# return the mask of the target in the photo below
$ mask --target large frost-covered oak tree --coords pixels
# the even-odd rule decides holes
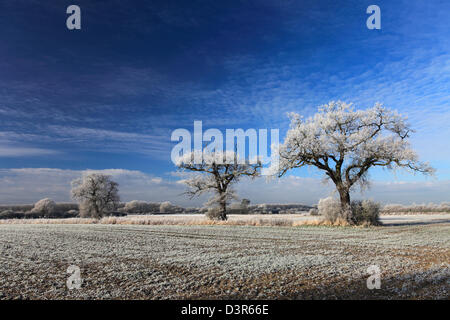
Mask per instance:
[[[196,172],[192,177],[183,181],[188,187],[187,193],[191,198],[206,193],[212,192],[215,195],[208,201],[207,205],[212,206],[218,206],[219,210],[219,220],[227,220],[227,205],[229,201],[236,198],[235,192],[232,186],[236,183],[243,177],[255,177],[260,175],[261,163],[259,160],[252,163],[249,161],[238,161],[238,157],[237,153],[229,151],[225,152],[211,152],[213,153],[204,152],[199,155],[195,155],[200,151],[193,151],[178,158],[176,163],[179,169]],[[201,159],[200,161],[195,159]]]
[[[279,176],[284,175],[289,169],[312,166],[324,171],[326,176],[334,183],[339,194],[342,218],[352,223],[352,215],[350,201],[350,192],[353,186],[357,185],[364,186],[368,181],[368,172],[371,167],[384,167],[390,169],[398,167],[426,174],[431,174],[435,171],[427,164],[419,162],[417,154],[411,149],[408,139],[412,130],[404,118],[396,112],[385,108],[379,103],[367,110],[355,110],[352,105],[339,101],[319,107],[319,112],[305,121],[297,114],[291,113],[291,125],[284,142],[280,147],[280,159]]]
[[[103,216],[107,213],[115,210],[119,204],[120,198],[118,194],[118,183],[114,182],[109,175],[97,173],[90,173],[84,175],[82,178],[72,181],[72,191],[71,189],[72,198],[78,200],[80,203],[80,215],[84,217],[90,217],[99,218]]]

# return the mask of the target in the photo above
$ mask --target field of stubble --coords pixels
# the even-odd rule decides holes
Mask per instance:
[[[0,224],[0,299],[254,299],[392,299],[449,299],[450,277],[450,223],[434,223],[422,225],[404,225],[367,228],[331,227],[178,226],[77,224],[54,225],[36,224]],[[378,265],[381,270],[381,290],[368,290],[366,284],[369,265]],[[68,289],[66,283],[69,276],[66,272],[69,265],[80,266],[83,283],[80,289]]]

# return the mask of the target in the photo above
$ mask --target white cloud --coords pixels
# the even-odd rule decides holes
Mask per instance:
[[[0,157],[16,157],[33,156],[37,156],[52,155],[57,154],[60,152],[53,150],[40,148],[24,147],[19,147],[4,145],[0,145]]]

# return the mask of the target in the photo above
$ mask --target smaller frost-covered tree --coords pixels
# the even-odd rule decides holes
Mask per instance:
[[[112,181],[110,176],[97,173],[92,173],[88,174],[85,174],[82,178],[72,181],[72,198],[80,202],[80,215],[84,217],[90,217],[99,218],[103,216],[107,213],[115,210],[119,204],[120,198],[118,194],[118,183]]]
[[[54,201],[48,198],[44,198],[35,203],[34,207],[31,211],[31,213],[37,213],[41,214],[45,216],[49,216],[55,212],[56,205]]]
[[[133,200],[131,201],[126,203],[123,209],[124,212],[131,213],[140,213],[138,214],[147,213],[151,213],[158,212],[160,208],[160,204],[158,203],[153,203],[142,201],[137,200]]]
[[[243,177],[255,177],[260,175],[261,162],[250,163],[249,161],[239,161],[237,153],[230,151],[224,152],[200,153],[200,156],[194,151],[178,158],[177,165],[180,169],[195,172],[193,177],[183,181],[189,189],[186,193],[192,198],[199,195],[212,192],[214,194],[205,205],[210,206],[214,206],[218,207],[218,220],[227,220],[227,206],[230,201],[237,198],[232,186],[238,182]],[[196,161],[199,157],[202,161]]]
[[[165,201],[160,204],[160,209],[158,210],[162,213],[172,213],[174,208],[170,201]]]
[[[123,208],[122,211],[129,213],[141,213],[145,212],[146,202],[142,201],[134,200],[127,202]]]
[[[280,169],[279,176],[284,175],[290,169],[308,166],[314,166],[322,171],[335,185],[340,197],[340,217],[352,224],[352,216],[350,194],[352,187],[356,185],[364,186],[368,181],[368,170],[373,167],[383,167],[388,169],[403,168],[426,174],[431,174],[435,171],[427,164],[419,162],[417,154],[411,149],[408,139],[412,131],[405,118],[379,104],[367,110],[354,110],[351,105],[340,101],[332,102],[319,108],[319,112],[304,122],[298,114],[291,114],[291,125],[284,142],[280,147]]]

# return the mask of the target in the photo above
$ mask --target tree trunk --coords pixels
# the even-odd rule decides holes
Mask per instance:
[[[226,202],[227,201],[223,200],[221,201],[220,202],[220,215],[219,219],[224,221],[227,220],[226,209]]]
[[[337,187],[340,197],[341,213],[342,219],[346,220],[347,222],[352,223],[352,215],[350,198],[350,194],[349,189],[343,186],[339,186]]]
[[[93,217],[99,219],[100,217],[100,210],[99,206],[95,200],[94,203],[95,217]]]

